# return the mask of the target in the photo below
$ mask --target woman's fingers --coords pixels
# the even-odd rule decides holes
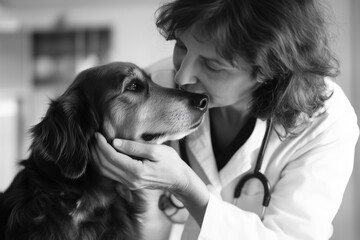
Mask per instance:
[[[99,168],[102,174],[107,177],[117,181],[121,180],[123,180],[118,177],[120,176],[124,176],[124,174],[122,170],[115,167],[116,166],[109,161],[108,162],[105,156],[100,152],[102,151],[97,150],[97,146],[92,149],[92,154],[97,164],[100,168]]]
[[[176,184],[180,186],[178,177],[177,177],[182,170],[183,165],[185,165],[173,148],[163,145],[147,144],[126,140],[119,140],[117,139],[113,141],[114,147],[107,143],[106,139],[100,134],[96,134],[97,143],[94,147],[100,168],[103,174],[108,177],[125,184],[132,189],[151,188],[169,188]],[[135,159],[128,156],[134,156]],[[143,160],[135,160],[139,158]]]
[[[133,159],[124,154],[117,152],[112,146],[108,144],[103,136],[100,133],[97,137],[97,144],[92,150],[92,154],[96,160],[100,168],[100,170],[104,176],[125,184],[131,188],[136,190],[139,186],[138,181],[136,174],[142,169],[142,162]]]
[[[98,146],[99,154],[103,155],[100,159],[102,165],[106,166],[110,163],[115,166],[115,168],[121,169],[126,172],[131,171],[136,171],[137,168],[141,167],[142,163],[143,162],[139,161],[133,159],[125,154],[118,152],[110,145],[107,142],[103,135],[102,135],[98,133],[96,135]]]
[[[162,157],[158,154],[163,152],[158,150],[164,147],[163,145],[144,143],[129,140],[119,139],[114,139],[113,142],[113,147],[119,151],[130,156],[134,156],[139,158],[142,159],[146,159],[152,161],[160,158]]]
[[[156,161],[159,159],[163,159],[168,157],[174,154],[175,150],[172,148],[168,146],[164,145],[144,143],[129,140],[119,139],[114,139],[113,142],[113,147],[119,151],[127,155],[137,157],[141,159],[145,159],[151,161]]]

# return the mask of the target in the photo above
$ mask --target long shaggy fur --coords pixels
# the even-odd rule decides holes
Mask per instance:
[[[145,203],[140,191],[131,191],[124,186],[119,189],[119,184],[101,175],[95,163],[91,150],[94,144],[94,134],[99,131],[110,141],[116,137],[155,143],[178,139],[195,130],[202,122],[208,99],[205,95],[185,92],[177,89],[165,89],[151,81],[148,75],[132,63],[115,62],[89,69],[80,73],[65,93],[51,103],[43,120],[31,129],[33,141],[31,145],[29,158],[21,162],[22,169],[5,192],[0,195],[0,240],[142,240],[140,222],[139,218],[144,210]]]
[[[99,120],[92,111],[92,108],[83,101],[81,95],[73,93],[69,95],[65,94],[51,103],[46,115],[41,122],[32,128],[33,141],[31,147],[31,153],[30,158],[21,162],[23,169],[16,177],[5,193],[0,196],[0,224],[1,234],[0,239],[13,240],[39,240],[104,239],[141,239],[140,234],[138,216],[141,212],[144,204],[139,193],[129,191],[131,198],[122,195],[115,191],[115,183],[101,177],[94,164],[90,150],[92,144],[94,132],[99,130]]]

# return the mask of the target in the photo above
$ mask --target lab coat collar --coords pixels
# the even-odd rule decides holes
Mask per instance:
[[[204,172],[211,184],[216,188],[221,187],[221,182],[219,176],[213,151],[210,132],[210,128],[209,113],[207,112],[203,123],[197,131],[191,134],[187,138],[187,147],[195,158],[194,160],[197,161],[200,166]]]
[[[223,186],[227,185],[228,183],[232,181],[236,178],[249,170],[255,164],[261,145],[266,129],[266,122],[259,119],[257,119],[253,132],[247,140],[240,149],[238,149],[226,165],[221,169],[220,174],[220,178]]]
[[[217,190],[221,190],[223,186],[225,186],[239,176],[250,170],[253,163],[255,163],[257,156],[266,128],[266,121],[258,119],[256,121],[255,127],[251,135],[241,148],[237,150],[226,165],[221,170],[219,174],[217,168],[211,140],[210,129],[209,113],[207,113],[203,123],[198,130],[187,137],[187,147],[192,153],[208,178],[210,182]]]

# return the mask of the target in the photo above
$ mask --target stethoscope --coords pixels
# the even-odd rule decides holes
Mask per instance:
[[[257,158],[255,167],[253,171],[247,174],[240,179],[235,188],[233,204],[236,205],[241,195],[241,193],[246,182],[250,181],[252,179],[256,179],[260,181],[263,186],[264,194],[262,204],[262,212],[260,217],[262,221],[263,220],[266,210],[270,202],[271,198],[271,186],[266,176],[262,173],[260,171],[262,164],[263,159],[272,127],[272,121],[267,119],[266,129],[260,148]],[[171,196],[165,197],[165,194],[160,197],[159,202],[159,208],[163,211],[170,205],[178,210],[183,208],[182,206],[180,207],[173,203],[171,199]],[[186,151],[185,141],[180,139],[179,143],[180,157],[189,165],[189,160]]]
[[[266,210],[270,202],[271,198],[271,186],[267,178],[264,174],[260,172],[260,167],[261,169],[263,159],[268,142],[272,126],[272,121],[268,120],[266,125],[266,129],[258,155],[254,171],[247,174],[241,178],[236,186],[234,193],[234,197],[233,204],[236,205],[241,195],[242,190],[246,182],[250,181],[252,179],[256,179],[260,181],[263,186],[264,192],[264,194],[262,204],[263,208],[262,206],[261,220],[263,220]]]

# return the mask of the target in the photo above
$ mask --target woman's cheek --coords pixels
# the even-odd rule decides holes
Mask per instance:
[[[173,64],[175,68],[176,72],[177,71],[180,69],[183,57],[184,57],[184,51],[175,46],[173,52]]]

